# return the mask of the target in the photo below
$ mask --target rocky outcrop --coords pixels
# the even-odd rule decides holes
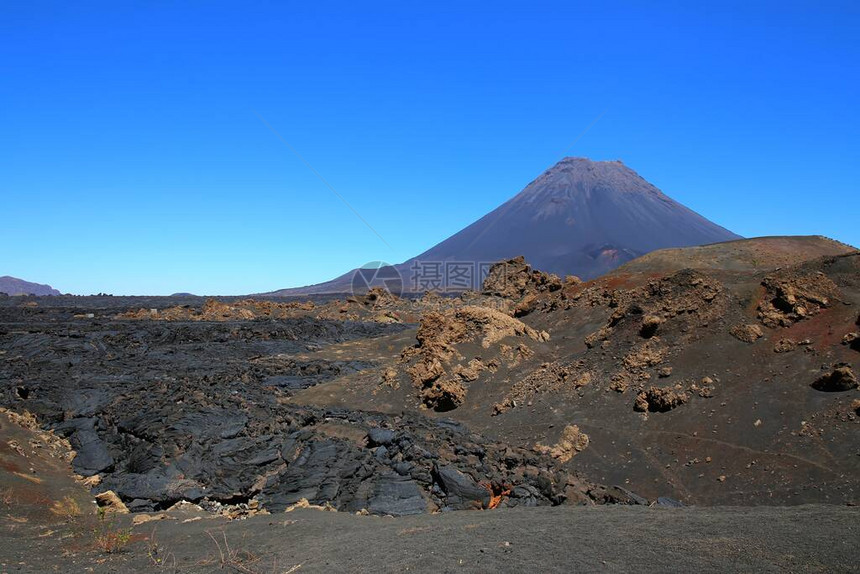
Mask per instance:
[[[491,497],[491,490],[479,485],[471,478],[455,468],[449,466],[441,467],[437,465],[434,468],[434,476],[441,488],[445,492],[450,508],[464,510],[489,508]]]
[[[398,303],[400,299],[397,295],[393,294],[388,290],[379,286],[369,288],[366,293],[359,295],[355,295],[352,300],[366,306],[373,307],[389,307]]]
[[[858,379],[849,365],[845,364],[841,364],[836,366],[833,370],[821,376],[814,381],[811,386],[817,390],[827,392],[842,392],[858,388]]]
[[[657,412],[666,412],[686,403],[689,399],[688,394],[672,387],[652,387],[638,394],[634,406],[634,410],[642,412],[648,411]]]
[[[519,300],[528,295],[545,292],[557,291],[563,286],[559,276],[532,269],[523,256],[519,256],[514,258],[494,264],[490,269],[482,285],[482,294],[491,295],[512,299]]]
[[[640,333],[643,337],[648,338],[652,337],[657,331],[660,325],[666,321],[662,317],[655,315],[645,315],[642,320],[642,325],[640,329]]]
[[[772,273],[761,282],[767,293],[758,305],[758,318],[766,327],[785,327],[814,314],[832,304],[839,296],[838,288],[833,281],[821,272],[805,272],[789,270]]]
[[[401,359],[422,401],[426,406],[438,411],[448,411],[460,406],[465,399],[467,388],[466,384],[476,380],[481,372],[492,366],[463,356],[458,349],[459,345],[471,342],[479,343],[482,349],[496,348],[499,354],[505,355],[502,340],[522,338],[546,342],[548,334],[535,330],[517,319],[489,307],[465,306],[444,312],[430,312],[423,316],[416,336],[417,344],[403,351]]]
[[[730,330],[730,334],[737,339],[743,342],[749,343],[753,343],[763,336],[763,332],[760,326],[753,324],[740,324],[735,326]]]
[[[96,495],[95,498],[99,508],[106,512],[112,512],[118,514],[125,514],[129,513],[129,510],[116,493],[110,490],[107,490]]]
[[[566,463],[579,453],[586,449],[589,443],[589,436],[582,432],[577,425],[566,425],[558,442],[554,446],[549,447],[538,444],[535,448],[536,451],[554,457],[562,463]]]
[[[794,340],[786,338],[778,340],[774,347],[774,353],[787,353],[792,351],[797,347],[797,343]]]

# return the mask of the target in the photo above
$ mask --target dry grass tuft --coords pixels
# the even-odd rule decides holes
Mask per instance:
[[[66,496],[61,500],[53,503],[50,509],[54,514],[66,520],[71,520],[81,515],[82,513],[77,501],[70,496]]]
[[[223,530],[217,536],[207,529],[206,533],[216,546],[217,555],[214,559],[205,561],[209,564],[217,564],[220,569],[230,569],[243,574],[292,574],[301,568],[301,564],[294,565],[285,570],[281,570],[278,566],[276,558],[272,557],[271,567],[263,567],[261,557],[243,548],[231,547],[226,534]]]

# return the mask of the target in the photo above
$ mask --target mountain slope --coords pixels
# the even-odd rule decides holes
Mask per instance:
[[[668,197],[619,161],[597,162],[581,158],[566,158],[542,174],[515,197],[484,217],[416,258],[422,261],[470,260],[492,262],[522,254],[536,268],[561,275],[572,274],[588,279],[600,275],[624,262],[656,249],[706,244],[735,239],[739,236],[711,222]]]
[[[671,199],[620,161],[593,161],[583,158],[565,158],[539,176],[517,195],[477,221],[423,253],[395,267],[403,276],[405,289],[426,290],[413,268],[425,269],[427,263],[463,262],[486,264],[522,255],[536,268],[563,276],[568,274],[590,279],[603,274],[634,258],[657,249],[693,246],[741,238]],[[353,271],[329,282],[303,288],[282,290],[270,294],[283,295],[348,291]],[[475,276],[474,287],[480,286],[480,279]]]
[[[5,293],[8,295],[60,295],[60,292],[49,285],[29,282],[24,280],[9,276],[2,276],[0,279],[0,293]]]

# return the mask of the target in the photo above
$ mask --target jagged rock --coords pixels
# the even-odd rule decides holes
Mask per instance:
[[[611,382],[609,388],[611,390],[620,393],[624,393],[630,386],[630,376],[625,373],[617,373],[612,376]]]
[[[638,394],[635,402],[634,409],[641,412],[649,411],[656,412],[666,412],[686,403],[689,399],[688,394],[677,390],[671,387],[650,387],[649,389]]]
[[[669,497],[658,497],[656,501],[657,506],[672,508],[681,508],[685,506],[682,502]]]
[[[841,392],[850,390],[858,387],[858,380],[850,366],[841,364],[830,372],[821,376],[813,382],[811,386],[817,390],[827,392]]]
[[[424,404],[428,407],[438,412],[446,412],[455,409],[461,405],[465,399],[467,392],[466,388],[459,381],[451,380],[443,380],[441,381],[436,381],[431,385],[423,389],[421,393],[421,397]]]
[[[192,480],[177,478],[169,478],[165,476],[152,473],[153,474],[129,474],[108,476],[101,485],[103,491],[112,490],[124,500],[145,499],[160,505],[167,503],[173,503],[180,500],[200,500],[206,493],[198,483]]]
[[[434,477],[446,495],[446,503],[449,508],[463,510],[488,508],[490,503],[491,491],[476,483],[473,479],[451,466],[440,467],[434,466]]]
[[[367,509],[374,514],[378,514],[400,516],[423,513],[427,512],[428,503],[422,495],[421,490],[414,480],[408,477],[397,474],[388,474],[379,477],[376,481],[373,492],[369,499]]]
[[[482,286],[482,292],[487,295],[494,295],[512,299],[521,299],[526,295],[559,290],[562,286],[561,280],[557,275],[545,273],[533,269],[526,262],[523,256],[518,257],[497,263],[490,268]]]
[[[774,346],[774,352],[779,353],[785,353],[790,352],[794,350],[797,344],[791,339],[784,338],[779,340]]]
[[[96,502],[100,508],[104,508],[108,512],[114,512],[120,514],[125,514],[129,513],[129,510],[116,493],[110,490],[95,495]]]
[[[758,325],[752,324],[740,324],[731,329],[730,334],[739,340],[748,343],[753,343],[764,335],[763,331]]]
[[[605,504],[637,505],[648,505],[648,500],[620,486],[600,487],[596,487],[588,491],[588,495],[594,500],[598,501]]]
[[[359,300],[362,304],[377,307],[389,306],[395,304],[400,299],[397,295],[393,294],[388,290],[382,287],[377,286],[369,289],[365,295]]]
[[[514,317],[522,317],[532,312],[537,308],[538,298],[535,293],[528,293],[515,305],[513,312]]]
[[[73,461],[74,471],[83,476],[91,476],[111,468],[114,464],[114,460],[95,428],[91,425],[90,428],[80,428],[70,437],[70,443],[76,455]]]
[[[631,504],[647,506],[649,505],[649,501],[645,498],[623,487],[619,486],[614,486],[613,488],[619,491],[628,497],[632,502],[627,504]]]
[[[480,359],[476,358],[471,360],[470,360],[468,365],[456,364],[452,370],[454,375],[455,375],[461,380],[465,382],[471,382],[477,380],[481,372],[488,369]]]
[[[648,338],[654,335],[661,324],[664,323],[664,319],[655,315],[645,315],[642,320],[642,324],[640,330],[640,334],[644,337]]]
[[[539,505],[542,497],[539,490],[533,486],[528,484],[517,486],[510,491],[510,500],[504,505],[510,507],[522,506],[527,507],[534,507]]]
[[[759,320],[767,327],[784,327],[816,313],[822,308],[828,307],[832,301],[838,298],[839,290],[830,278],[820,272],[806,273],[784,270],[769,275],[761,282],[767,292],[758,307]]]
[[[417,344],[403,351],[401,363],[414,362],[406,369],[418,391],[423,404],[437,411],[447,411],[459,407],[465,398],[467,389],[463,383],[474,381],[480,371],[485,368],[483,362],[472,359],[467,366],[460,364],[449,365],[461,356],[457,349],[458,345],[470,342],[478,342],[487,350],[508,337],[525,337],[538,341],[546,341],[549,337],[547,333],[538,331],[526,325],[517,319],[491,308],[467,305],[444,312],[429,312],[423,316],[416,336]]]
[[[395,440],[395,432],[389,429],[379,428],[373,428],[368,432],[367,437],[369,446],[380,446],[389,445]]]
[[[612,331],[611,327],[606,326],[593,333],[585,337],[584,341],[585,345],[589,348],[594,348],[599,343],[606,341],[610,338]]]

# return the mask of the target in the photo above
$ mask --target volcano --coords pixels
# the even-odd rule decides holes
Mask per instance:
[[[668,197],[620,161],[593,161],[583,158],[566,158],[542,174],[517,195],[479,220],[414,259],[422,261],[462,260],[492,262],[522,254],[535,268],[561,275],[572,274],[588,279],[601,275],[630,260],[657,249],[700,245],[741,238]]]
[[[444,274],[439,282],[446,287],[445,271],[460,264],[475,267],[473,284],[480,285],[480,271],[492,263],[521,255],[535,268],[562,276],[575,275],[587,280],[602,275],[635,258],[658,249],[693,246],[739,239],[738,235],[712,222],[670,198],[620,161],[598,161],[571,157],[562,160],[540,175],[518,194],[483,217],[420,255],[394,267],[404,277],[404,290],[422,291],[431,285],[415,274]],[[348,291],[354,271],[332,281],[304,288],[280,290],[271,295],[286,295]]]

